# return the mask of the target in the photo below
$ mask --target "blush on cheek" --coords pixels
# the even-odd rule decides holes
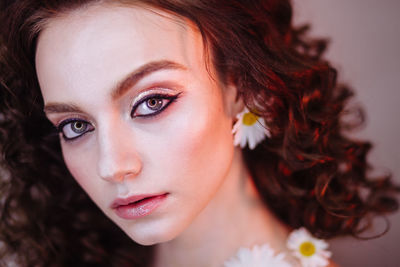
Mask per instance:
[[[73,177],[75,178],[75,177],[77,173],[77,163],[80,161],[74,160],[73,154],[72,156],[71,152],[67,149],[66,150],[63,146],[62,151],[63,158],[67,168]]]
[[[185,119],[179,122],[179,126],[174,137],[176,143],[175,152],[180,158],[182,166],[192,166],[194,173],[209,175],[216,174],[224,170],[221,169],[228,167],[229,155],[233,153],[233,143],[229,119],[222,113],[224,112],[216,107],[214,109],[202,110],[197,112],[194,108]]]
[[[95,167],[89,162],[91,161],[90,157],[83,157],[80,153],[76,153],[72,150],[67,148],[63,148],[63,156],[66,166],[71,174],[78,183],[87,193],[90,189],[90,179],[87,178],[91,177],[94,178],[93,172],[96,171]]]

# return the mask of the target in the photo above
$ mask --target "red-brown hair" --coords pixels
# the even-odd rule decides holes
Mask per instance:
[[[366,156],[371,147],[370,143],[347,138],[345,133],[351,125],[341,120],[345,107],[352,93],[347,87],[336,84],[337,72],[321,56],[327,42],[309,39],[305,36],[306,27],[295,29],[292,24],[292,8],[289,0],[128,0],[119,2],[138,4],[163,10],[192,21],[200,30],[207,50],[212,56],[212,63],[222,82],[235,84],[246,105],[264,117],[272,135],[254,150],[244,149],[245,159],[260,194],[266,205],[284,223],[294,228],[305,226],[317,237],[328,238],[343,235],[360,235],[372,217],[396,210],[398,205],[392,194],[400,190],[391,183],[389,176],[368,178],[369,166],[366,161]],[[0,123],[1,165],[4,169],[0,181],[1,205],[0,238],[4,243],[0,255],[18,254],[18,262],[25,266],[146,266],[150,260],[151,248],[141,247],[129,239],[99,211],[74,181],[63,162],[57,137],[49,135],[53,128],[45,117],[34,65],[35,47],[41,23],[50,18],[86,5],[106,1],[74,0],[24,0],[6,1],[1,2],[1,54]]]

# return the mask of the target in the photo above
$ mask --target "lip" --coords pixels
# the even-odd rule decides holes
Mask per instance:
[[[168,193],[161,193],[163,194],[143,195],[137,195],[125,198],[118,198],[114,200],[110,206],[116,213],[120,217],[124,219],[135,219],[143,217],[151,213],[165,201],[167,197]]]

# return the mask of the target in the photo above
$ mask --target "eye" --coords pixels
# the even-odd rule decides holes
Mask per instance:
[[[62,133],[63,137],[66,141],[70,141],[79,137],[85,134],[94,130],[94,127],[88,122],[82,120],[74,119],[70,119],[62,122],[60,124],[57,128],[58,128],[58,131]]]
[[[139,117],[155,116],[164,110],[170,104],[175,100],[176,100],[179,95],[168,95],[158,94],[154,95],[150,95],[145,97],[132,107],[131,116],[132,118]]]

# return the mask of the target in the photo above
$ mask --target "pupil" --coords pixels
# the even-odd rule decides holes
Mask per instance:
[[[84,123],[80,122],[76,122],[72,124],[72,130],[77,133],[80,133],[85,130],[85,126]]]
[[[162,105],[162,100],[160,99],[152,98],[147,101],[147,104],[149,108],[155,110],[159,109]]]

